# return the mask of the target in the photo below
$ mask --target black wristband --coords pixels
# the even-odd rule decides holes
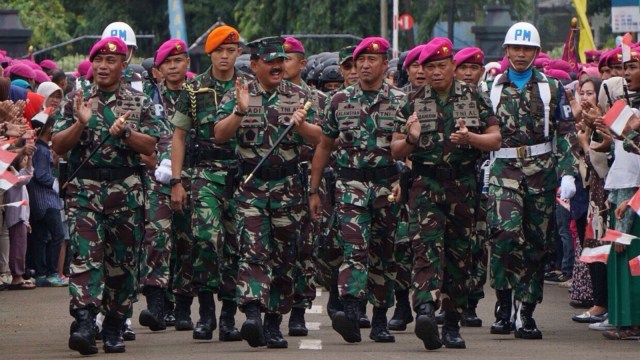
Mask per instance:
[[[171,178],[169,183],[171,187],[172,187],[177,184],[181,183],[181,178]]]
[[[247,114],[245,111],[244,113],[240,111],[239,110],[238,106],[236,105],[234,108],[234,113],[236,116],[243,117],[247,115]]]
[[[410,137],[408,134],[405,138],[405,142],[409,144],[410,145],[414,146],[418,144],[417,143],[410,141]]]

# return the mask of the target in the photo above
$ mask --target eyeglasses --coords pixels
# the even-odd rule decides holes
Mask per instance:
[[[339,66],[343,69],[348,71],[352,69],[354,65],[350,62],[346,62],[342,64]]]

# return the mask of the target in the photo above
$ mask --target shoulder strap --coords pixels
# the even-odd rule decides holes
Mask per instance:
[[[503,85],[500,81],[503,74],[498,74],[494,80],[493,85],[491,89],[490,96],[491,103],[495,114],[496,112],[497,114],[497,109],[500,102]]]
[[[541,74],[543,79],[546,81],[542,82],[538,82],[538,87],[541,98],[544,105],[544,115],[545,119],[544,130],[545,138],[549,138],[549,125],[550,109],[551,95],[550,86],[547,77],[543,74]]]

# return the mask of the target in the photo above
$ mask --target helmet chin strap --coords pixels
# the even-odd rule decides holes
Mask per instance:
[[[130,64],[130,60],[131,60],[133,56],[134,50],[131,50],[128,46],[128,55],[126,61],[127,64]]]
[[[538,49],[537,47],[535,56],[533,57],[531,61],[527,66],[525,70],[527,70],[532,67],[533,64],[540,50],[539,47]],[[511,47],[507,46],[507,58],[511,68],[515,69],[515,66],[512,61],[509,55],[510,48]]]

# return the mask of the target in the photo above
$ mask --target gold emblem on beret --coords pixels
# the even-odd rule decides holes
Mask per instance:
[[[371,48],[373,51],[377,51],[379,50],[379,46],[378,43],[374,42],[371,44]]]
[[[447,46],[443,46],[442,48],[442,52],[445,54],[447,54],[447,53],[449,50]]]
[[[476,54],[476,59],[480,60],[479,59],[481,58],[481,54],[479,53]]]
[[[182,47],[180,43],[176,43],[175,48],[176,51],[181,51],[182,49]]]
[[[284,43],[283,46],[284,51],[286,52],[290,50],[291,48],[291,44],[288,43]]]
[[[236,37],[234,32],[231,32],[227,37],[227,41],[231,42],[235,42],[236,41]]]
[[[108,47],[108,51],[113,52],[114,52],[118,49],[117,48],[116,44],[112,42],[108,42],[107,47]]]

